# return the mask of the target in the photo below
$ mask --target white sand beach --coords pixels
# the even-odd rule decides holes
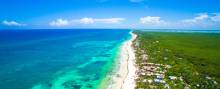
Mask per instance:
[[[119,58],[119,62],[120,64],[118,66],[119,70],[118,68],[116,75],[112,76],[113,77],[112,79],[112,83],[109,87],[108,89],[134,89],[135,87],[135,72],[137,69],[135,66],[135,56],[134,51],[132,47],[132,41],[136,39],[137,35],[132,33],[131,31],[130,33],[132,36],[132,38],[124,43],[121,49],[121,53]]]

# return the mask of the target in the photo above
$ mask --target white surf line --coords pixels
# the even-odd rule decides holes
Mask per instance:
[[[112,76],[112,81],[108,88],[106,89],[134,89],[135,87],[135,81],[134,79],[136,68],[134,65],[135,61],[134,63],[134,53],[132,49],[132,42],[136,37],[136,35],[131,32],[130,33],[132,36],[132,38],[123,43],[122,47],[120,51],[121,51],[119,58],[119,63],[118,68],[116,74]]]
[[[128,58],[127,62],[128,62],[127,68],[128,70],[127,75],[123,82],[122,89],[134,89],[136,85],[135,78],[136,74],[135,73],[137,69],[135,65],[135,55],[134,50],[132,46],[132,42],[136,39],[137,35],[131,32],[129,33],[132,35],[132,39],[127,42],[127,47],[126,45],[127,49],[126,47],[128,54]]]
[[[112,82],[108,88],[109,89],[122,89],[123,82],[127,76],[128,72],[127,68],[128,64],[128,53],[127,48],[129,39],[128,41],[124,42],[120,50],[119,59],[118,57],[119,63],[118,68],[116,73],[112,76]]]

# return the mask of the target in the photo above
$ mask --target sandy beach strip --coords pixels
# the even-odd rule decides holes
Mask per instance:
[[[120,55],[119,58],[119,63],[117,71],[115,75],[113,76],[112,77],[112,82],[110,86],[109,85],[108,89],[134,89],[135,87],[135,72],[137,69],[135,65],[135,56],[134,51],[132,45],[132,41],[136,39],[137,35],[132,33],[131,31],[130,33],[132,36],[132,38],[124,43],[121,49]]]

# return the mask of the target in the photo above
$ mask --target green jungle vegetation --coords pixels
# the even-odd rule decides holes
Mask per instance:
[[[147,55],[148,55],[147,62],[153,63],[170,65],[172,67],[167,70],[164,79],[171,89],[182,89],[186,88],[195,89],[220,89],[220,37],[220,33],[198,33],[164,32],[151,32],[137,31],[133,32],[138,35],[137,39],[134,42],[138,43],[138,46],[135,47],[136,53],[136,62],[141,70],[142,66],[141,63],[146,62],[142,60],[139,56],[144,55],[139,51],[144,50]],[[168,88],[163,86],[166,84],[155,83],[151,83],[151,84],[140,81],[137,81],[136,89],[147,89],[151,88],[158,89],[166,89]],[[142,76],[137,80],[150,79],[154,79],[155,76]],[[175,76],[179,79],[174,80],[170,80],[167,76]],[[153,85],[150,87],[148,86]],[[181,79],[178,78],[183,78]]]

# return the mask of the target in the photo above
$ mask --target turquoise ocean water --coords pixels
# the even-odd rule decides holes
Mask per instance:
[[[108,77],[112,72],[115,66],[115,62],[117,61],[117,57],[119,53],[120,48],[121,44],[130,38],[129,34],[130,30],[111,30],[107,29],[97,30],[93,29],[81,30],[72,30],[68,29],[50,30],[43,29],[41,30],[0,30],[0,89],[97,89],[101,87],[105,87],[109,80]]]

